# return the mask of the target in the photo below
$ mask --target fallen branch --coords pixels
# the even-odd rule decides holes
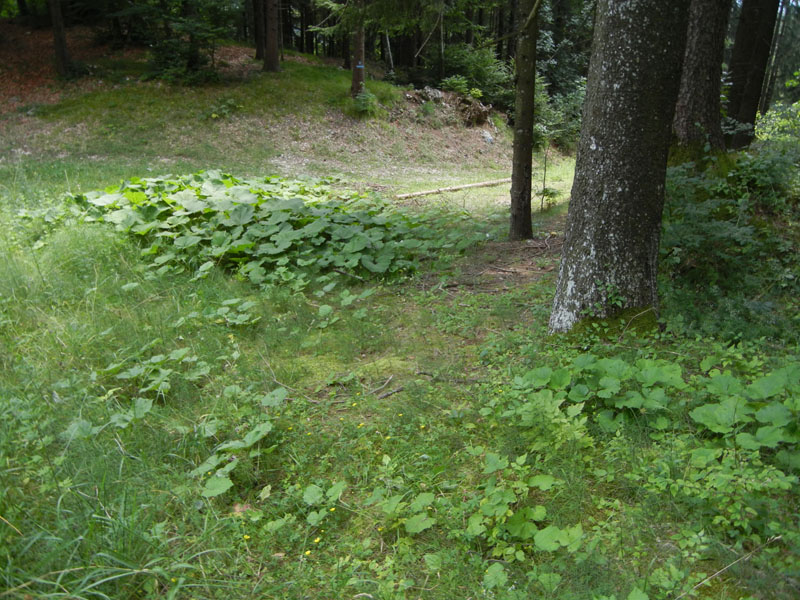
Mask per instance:
[[[383,399],[390,396],[400,392],[404,390],[404,389],[403,385],[399,387],[389,391],[385,392],[377,397],[379,399]]]
[[[448,187],[425,191],[396,195],[396,199],[406,199],[424,196],[458,191],[471,188],[487,187],[500,185],[511,182],[511,178],[504,178],[506,179],[488,181],[476,183]]]

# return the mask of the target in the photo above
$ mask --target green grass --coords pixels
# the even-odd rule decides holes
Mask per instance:
[[[451,216],[442,227],[468,237],[478,220],[490,243],[458,253],[438,250],[414,273],[396,281],[345,279],[351,294],[374,286],[375,294],[343,307],[335,296],[256,287],[230,271],[214,268],[205,279],[153,270],[138,241],[107,224],[82,222],[60,194],[104,187],[127,177],[221,166],[241,176],[264,174],[288,148],[291,127],[274,136],[263,127],[277,119],[291,119],[301,142],[337,120],[353,130],[342,148],[325,138],[307,147],[306,174],[318,173],[354,144],[352,180],[410,191],[502,177],[503,166],[481,165],[481,145],[449,171],[435,164],[440,134],[407,121],[352,121],[340,115],[347,107],[347,77],[335,69],[288,63],[280,75],[258,75],[246,84],[187,89],[147,84],[99,90],[41,111],[32,123],[8,121],[3,125],[32,135],[3,141],[0,240],[0,598],[226,599],[237,598],[598,598],[674,598],[725,566],[695,598],[795,598],[798,555],[796,421],[797,399],[796,348],[754,341],[736,345],[664,331],[639,335],[625,324],[595,323],[576,335],[552,339],[546,333],[557,256],[537,245],[507,244],[504,188],[485,188],[423,198],[399,207],[415,216],[434,205]],[[713,402],[723,407],[722,375],[764,420],[735,420],[731,431],[696,409]],[[562,226],[564,202],[534,216],[537,244]],[[573,161],[551,157],[547,183],[567,197]],[[746,434],[781,436],[774,445],[748,449]],[[377,157],[393,139],[397,162],[381,166]],[[204,117],[210,107],[236,107],[220,119]],[[384,105],[398,92],[374,84]],[[421,152],[408,156],[408,131]],[[31,154],[11,153],[24,139]],[[333,305],[335,321],[320,310]]]

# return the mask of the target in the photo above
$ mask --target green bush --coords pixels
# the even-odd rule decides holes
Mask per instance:
[[[664,213],[661,254],[664,265],[662,293],[667,314],[680,315],[683,325],[701,332],[731,338],[773,337],[786,340],[797,339],[799,323],[782,301],[800,292],[800,269],[790,229],[780,224],[795,219],[797,212],[797,185],[795,164],[799,154],[793,145],[767,144],[756,150],[733,157],[725,155],[700,171],[694,163],[688,163],[668,169],[667,200]]]
[[[514,102],[514,92],[513,69],[506,63],[498,59],[492,48],[476,48],[467,44],[459,44],[446,47],[444,55],[444,71],[453,74],[441,83],[442,88],[446,80],[449,86],[454,85],[460,87],[453,90],[461,93],[468,93],[473,88],[480,89],[486,102],[490,103],[499,108],[506,110],[513,108]],[[460,88],[461,83],[466,89],[462,92]]]

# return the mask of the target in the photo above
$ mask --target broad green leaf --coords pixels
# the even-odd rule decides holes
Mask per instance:
[[[316,526],[320,524],[328,514],[328,511],[324,509],[317,511],[312,511],[307,515],[306,520],[311,526]]]
[[[722,374],[714,374],[706,383],[706,390],[713,396],[723,397],[735,395],[739,395],[743,393],[743,387],[739,381],[728,373]]]
[[[484,517],[479,513],[471,515],[467,522],[467,526],[466,531],[468,535],[473,536],[477,536],[483,534],[486,530],[484,523]]]
[[[537,579],[544,589],[548,594],[552,594],[561,582],[562,578],[561,574],[555,573],[542,573],[538,575]]]
[[[705,426],[711,431],[724,434],[732,431],[735,425],[752,421],[748,415],[754,413],[752,409],[744,398],[729,397],[719,403],[713,403],[704,405],[693,410],[689,414],[693,420]]]
[[[649,596],[645,592],[641,591],[638,587],[634,587],[625,600],[649,600]]]
[[[174,246],[182,250],[196,245],[203,239],[199,236],[195,235],[188,235],[186,236],[182,236],[175,238],[174,242]]]
[[[270,421],[265,421],[258,424],[247,433],[244,438],[245,447],[249,447],[264,438],[272,429],[272,425]]]
[[[774,401],[756,412],[755,416],[758,421],[762,423],[768,423],[780,427],[787,425],[793,421],[792,412],[784,404]]]
[[[702,447],[692,451],[691,455],[690,464],[695,467],[700,468],[704,468],[711,462],[719,458],[722,453],[722,450],[717,448]]]
[[[562,530],[553,525],[550,525],[545,528],[537,532],[534,538],[534,542],[537,548],[542,551],[551,552],[558,550],[561,546]]]
[[[429,528],[435,524],[435,519],[431,518],[425,512],[421,512],[414,515],[406,520],[404,525],[407,532],[412,535],[419,533]]]
[[[77,419],[71,423],[63,434],[68,440],[77,439],[85,439],[91,437],[93,434],[93,428],[91,422],[84,419]]]
[[[439,571],[442,566],[442,558],[440,554],[436,553],[431,553],[423,555],[423,559],[425,563],[427,570],[434,573]]]
[[[758,400],[764,400],[784,392],[786,388],[787,381],[785,373],[781,371],[777,371],[753,381],[746,389],[746,393],[751,399]]]
[[[529,540],[533,538],[538,531],[538,528],[533,521],[529,519],[528,511],[524,508],[515,512],[506,522],[506,526],[510,534],[521,540]]]
[[[418,512],[423,510],[427,507],[433,502],[435,498],[434,494],[428,492],[424,492],[417,495],[415,499],[413,500],[409,506],[409,510],[412,512]]]
[[[483,473],[486,474],[490,474],[508,467],[509,466],[509,462],[507,458],[494,453],[487,453]]]
[[[606,399],[610,398],[618,392],[621,388],[621,381],[615,377],[605,376],[600,378],[599,385],[602,387],[596,392],[598,397]]]
[[[228,213],[228,218],[223,222],[229,226],[233,226],[246,225],[252,221],[255,213],[255,208],[249,204],[238,204],[231,209]]]
[[[490,589],[501,588],[505,587],[508,582],[508,576],[503,565],[500,563],[497,562],[490,564],[483,578],[483,584],[485,588]]]
[[[313,483],[305,488],[303,495],[303,501],[308,505],[312,506],[317,504],[322,501],[324,497],[323,489]]]
[[[326,492],[326,498],[330,501],[336,502],[340,499],[342,492],[346,489],[347,485],[345,481],[340,481],[333,484]]]
[[[153,400],[150,398],[146,398],[138,397],[134,399],[133,415],[135,419],[141,419],[151,410],[153,405]]]
[[[288,395],[287,389],[280,387],[263,396],[260,401],[261,405],[267,407],[276,407],[281,405]]]
[[[551,389],[556,390],[566,389],[569,385],[571,381],[571,373],[568,369],[562,368],[553,372],[550,378],[549,384],[548,384]]]
[[[527,386],[535,388],[544,387],[550,382],[553,372],[551,368],[547,367],[540,367],[529,371],[523,376],[523,380]]]
[[[535,487],[543,491],[547,491],[553,487],[557,481],[555,477],[547,474],[541,474],[531,477],[528,481],[528,485],[531,487]]]
[[[201,496],[209,498],[218,496],[229,490],[233,485],[233,483],[229,477],[219,477],[215,475],[210,477],[206,482],[202,491]]]

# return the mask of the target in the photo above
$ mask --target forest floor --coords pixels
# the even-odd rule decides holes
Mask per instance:
[[[378,79],[366,84],[382,105],[378,115],[363,119],[350,99],[348,73],[307,56],[288,55],[279,74],[262,73],[245,48],[223,48],[226,77],[211,86],[185,87],[147,79],[144,53],[96,47],[90,30],[71,31],[72,54],[89,67],[89,76],[66,84],[52,77],[48,32],[0,24],[0,498],[0,598],[47,600],[58,597],[128,600],[245,600],[250,598],[408,600],[497,599],[624,600],[797,598],[800,548],[797,487],[800,378],[796,349],[780,339],[730,342],[691,333],[680,315],[662,329],[631,327],[634,319],[592,320],[572,335],[552,337],[546,333],[575,159],[549,150],[534,162],[534,239],[508,242],[508,184],[400,200],[396,194],[509,177],[512,137],[501,115],[479,129],[462,125],[449,107],[426,103]],[[677,309],[708,310],[687,300]]]

